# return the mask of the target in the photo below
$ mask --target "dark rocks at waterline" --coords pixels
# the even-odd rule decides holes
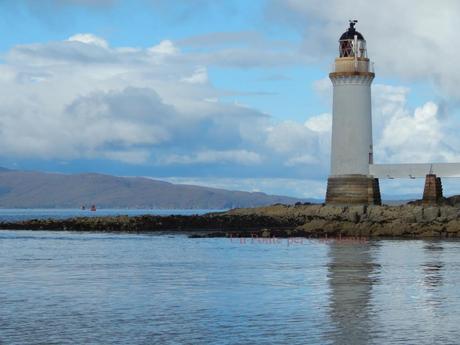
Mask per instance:
[[[236,209],[221,213],[213,213],[200,216],[146,216],[130,217],[126,216],[89,218],[73,218],[65,220],[36,220],[8,223],[0,223],[0,229],[85,231],[100,232],[186,233],[192,237],[255,237],[259,238],[288,237],[393,237],[416,238],[424,237],[441,238],[451,238],[460,237],[460,207],[446,206],[427,207],[410,205],[394,206],[342,206],[320,205],[300,205],[288,206],[278,205],[256,208]]]
[[[294,225],[291,220],[286,219],[261,215],[248,215],[236,216],[225,214],[209,214],[202,216],[193,215],[191,216],[137,216],[131,217],[125,216],[103,217],[81,217],[62,220],[46,219],[40,219],[17,222],[6,222],[0,223],[0,229],[23,230],[83,231],[96,232],[176,232],[213,231],[221,233],[222,231],[231,230],[243,231],[256,230],[268,227],[273,228],[283,228],[301,225],[300,223]]]

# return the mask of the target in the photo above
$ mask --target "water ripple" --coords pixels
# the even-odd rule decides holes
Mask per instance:
[[[119,235],[5,231],[0,233],[0,343],[11,344],[352,344],[457,344],[460,300],[457,287],[460,283],[460,243],[453,241],[373,241],[365,243],[305,241],[300,245],[240,243],[226,239],[190,239],[183,236]]]

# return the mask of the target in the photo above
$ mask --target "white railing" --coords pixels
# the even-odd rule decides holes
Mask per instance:
[[[409,164],[371,164],[369,167],[371,175],[378,178],[387,178],[391,179],[396,178],[423,178],[428,174],[435,174],[439,177],[460,177],[460,163],[416,163],[412,164],[408,163]]]

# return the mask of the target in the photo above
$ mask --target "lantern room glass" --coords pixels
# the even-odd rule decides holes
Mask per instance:
[[[358,58],[367,58],[366,41],[361,39],[345,39],[339,41],[339,49],[340,57],[355,57],[355,53]]]

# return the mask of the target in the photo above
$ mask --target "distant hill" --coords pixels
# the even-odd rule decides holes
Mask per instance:
[[[84,174],[62,174],[11,170],[0,168],[0,208],[77,208],[81,206],[94,204],[101,208],[150,208],[173,209],[219,209],[239,207],[249,207],[281,203],[292,204],[303,200],[288,197],[238,191],[234,191],[189,185],[174,184],[162,181],[139,177],[119,177],[107,175],[90,173]]]

